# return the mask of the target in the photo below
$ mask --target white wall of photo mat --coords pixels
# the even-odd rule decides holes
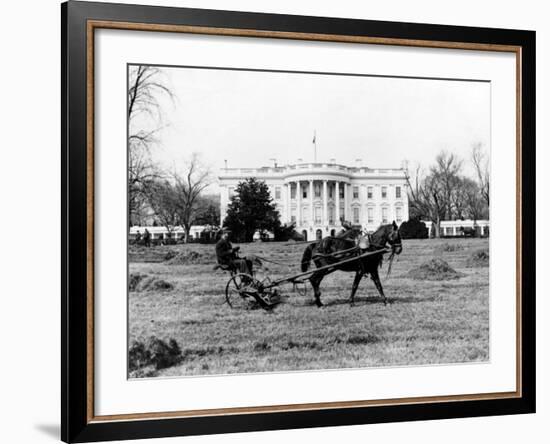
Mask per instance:
[[[96,36],[95,107],[96,123],[95,141],[96,163],[96,273],[95,304],[96,414],[101,415],[286,404],[426,396],[515,391],[515,244],[508,241],[515,230],[515,204],[509,197],[515,195],[515,181],[510,179],[510,171],[515,171],[515,56],[511,54],[367,45],[329,44],[322,42],[297,42],[284,40],[133,32],[114,30],[99,30]],[[126,65],[128,61],[135,63],[163,63],[173,65],[207,66],[323,72],[343,72],[424,77],[491,80],[491,145],[499,148],[492,151],[492,177],[491,218],[497,221],[490,230],[491,270],[498,270],[499,279],[490,276],[490,362],[471,364],[238,375],[128,380],[126,372],[127,255],[125,239],[127,229],[126,210],[120,203],[126,201],[126,176],[119,173],[126,170],[126,153],[122,150],[112,150],[112,146],[124,146],[126,139]]]

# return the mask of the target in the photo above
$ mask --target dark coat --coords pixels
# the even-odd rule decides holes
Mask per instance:
[[[235,257],[234,252],[233,246],[229,240],[220,239],[216,245],[216,252],[217,260],[220,265],[230,265]]]

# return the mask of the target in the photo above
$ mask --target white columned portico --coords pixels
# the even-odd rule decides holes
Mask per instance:
[[[340,218],[340,204],[339,200],[340,198],[339,187],[339,183],[337,180],[335,183],[335,216],[334,225],[338,225]]]
[[[296,181],[296,203],[297,207],[296,210],[296,214],[297,226],[301,226],[302,225],[301,214],[301,198],[300,181]]]
[[[224,222],[230,199],[239,182],[247,177],[261,177],[266,183],[273,197],[273,201],[280,213],[281,222],[292,223],[293,219],[298,231],[306,230],[309,237],[316,235],[315,230],[321,228],[323,232],[339,227],[341,219],[372,229],[381,223],[383,212],[389,222],[394,219],[401,221],[408,220],[409,206],[406,190],[406,177],[402,169],[372,169],[352,167],[337,164],[332,160],[330,163],[302,163],[276,167],[246,168],[224,168],[219,175],[220,209],[220,223]],[[387,188],[386,198],[381,199],[381,190],[383,186]]]
[[[314,217],[314,191],[313,180],[309,180],[309,194],[310,200],[309,198],[310,204],[310,225],[314,225],[315,222]]]
[[[327,226],[328,224],[328,206],[327,185],[327,180],[323,180],[323,216],[322,225]]]

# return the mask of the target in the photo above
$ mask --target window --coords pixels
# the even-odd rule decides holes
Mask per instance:
[[[374,223],[374,208],[370,207],[369,207],[367,212],[368,216],[368,223],[370,224]]]
[[[321,196],[321,185],[318,183],[314,185],[314,195],[316,198],[320,198]]]
[[[381,196],[383,199],[387,198],[387,186],[386,188],[385,186],[381,188]]]
[[[382,210],[382,223],[388,223],[388,209],[387,207],[383,207]]]
[[[234,189],[234,188],[235,187],[228,187],[228,197],[230,200],[233,195]]]
[[[301,215],[302,217],[302,223],[307,223],[309,220],[309,209],[308,207],[304,207],[303,206]]]
[[[396,186],[395,191],[396,198],[401,198],[401,188],[400,186]]]
[[[296,199],[296,197],[297,187],[295,186],[291,186],[291,199]]]
[[[358,199],[359,197],[359,188],[358,186],[354,186],[353,189],[353,199]]]
[[[332,199],[334,195],[334,185],[333,187],[332,185],[328,187],[328,192],[329,198],[331,198]]]
[[[359,208],[358,207],[354,207],[353,210],[353,223],[358,224],[360,220]]]
[[[445,235],[449,235],[447,236],[453,235],[453,228],[451,227],[446,227],[445,230]]]
[[[281,198],[281,188],[279,187],[275,187],[275,199],[280,200]]]
[[[334,207],[330,207],[328,210],[329,214],[329,223],[331,226],[334,222],[334,217],[335,211]]]
[[[396,207],[396,222],[399,223],[402,221],[402,208],[400,207]]]
[[[302,196],[304,199],[308,197],[308,194],[307,187],[303,187],[302,190]]]
[[[342,199],[344,198],[344,189],[345,185],[340,185],[339,190],[339,198]]]
[[[369,186],[367,189],[367,197],[368,199],[372,199],[373,197],[373,187]]]
[[[315,207],[314,210],[314,219],[316,224],[321,224],[321,208],[319,207]]]

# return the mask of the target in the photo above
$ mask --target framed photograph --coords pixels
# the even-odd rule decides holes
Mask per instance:
[[[80,442],[528,413],[535,412],[535,32],[527,31],[69,1],[62,5],[62,440]]]

